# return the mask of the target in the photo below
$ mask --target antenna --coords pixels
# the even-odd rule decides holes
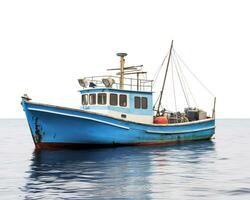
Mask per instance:
[[[140,74],[144,74],[147,72],[143,72],[142,69],[143,65],[138,65],[134,66],[124,67],[125,61],[124,57],[127,56],[127,53],[117,53],[117,57],[118,55],[120,58],[120,68],[114,68],[106,69],[109,71],[117,70],[121,71],[115,74],[120,76],[120,89],[124,89],[124,77],[125,75],[129,75],[136,74],[137,76],[137,90],[139,90],[139,76]]]

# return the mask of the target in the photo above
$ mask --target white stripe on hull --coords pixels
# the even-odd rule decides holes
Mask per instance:
[[[202,131],[213,129],[215,128],[215,126],[211,126],[209,127],[203,128],[190,130],[176,131],[160,131],[148,130],[144,131],[147,133],[160,134],[177,134],[188,133]]]
[[[50,113],[55,114],[66,116],[79,118],[84,119],[85,119],[98,122],[106,124],[117,127],[129,130],[131,128],[123,126],[119,125],[109,122],[105,121],[92,118],[83,116],[76,115],[72,114],[68,114],[59,112],[52,111],[41,109],[32,108],[28,108],[28,110],[35,111]]]

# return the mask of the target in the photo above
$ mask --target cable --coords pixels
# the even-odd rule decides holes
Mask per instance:
[[[172,72],[172,77],[173,91],[174,96],[175,108],[176,114],[177,112],[177,105],[176,96],[175,89],[174,76],[174,71],[173,62],[171,62]]]
[[[170,52],[167,52],[167,53],[164,58],[161,64],[158,68],[153,78],[153,82],[152,87],[154,88],[155,83],[158,78],[160,72],[164,64],[166,59],[168,56]]]
[[[155,110],[155,107],[159,100],[160,96],[160,94],[157,98],[157,99],[153,107],[153,110]]]
[[[215,95],[205,86],[206,85],[202,83],[200,79],[196,76],[186,64],[180,57],[176,51],[174,50],[175,53],[178,58],[188,70],[196,79],[201,85],[202,87],[203,85],[204,90],[205,88],[207,92],[213,97],[215,97]]]
[[[189,108],[190,106],[190,104],[188,98],[186,94],[186,92],[181,79],[180,74],[174,59],[173,59],[177,73],[179,79],[182,89],[186,102],[188,106]]]
[[[174,53],[174,58],[175,58],[178,65],[181,76],[183,79],[182,79],[184,83],[185,88],[187,88],[192,98],[195,105],[195,107],[197,107],[197,103],[195,98],[192,92],[192,90],[191,90],[187,80],[183,72],[180,64],[177,57],[175,51]]]

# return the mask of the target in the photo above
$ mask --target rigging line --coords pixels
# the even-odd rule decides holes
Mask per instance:
[[[187,79],[184,74],[182,70],[182,68],[177,57],[175,51],[174,53],[174,57],[176,60],[178,67],[179,65],[179,70],[184,82],[185,86],[187,86],[187,88],[191,96],[196,107],[197,107],[197,103],[195,98],[193,94],[191,88],[190,90],[190,85],[188,83]]]
[[[157,99],[153,107],[153,109],[154,111],[157,103],[158,103],[160,96],[160,94],[157,98]]]
[[[188,106],[190,107],[190,102],[187,89],[182,75],[181,72],[181,68],[178,62],[174,56],[172,57],[175,59],[173,59],[175,63],[175,65],[177,72],[178,73],[182,88],[184,94],[187,101]]]
[[[174,96],[175,106],[175,110],[176,114],[175,115],[176,119],[176,123],[178,123],[177,107],[176,95],[175,90],[176,92],[175,88],[174,75],[174,68],[173,61],[171,67],[172,65],[172,75],[173,89]]]
[[[172,73],[172,77],[173,91],[174,98],[175,108],[176,113],[177,111],[177,107],[176,96],[175,89],[174,76],[174,69],[173,64],[171,61]]]
[[[181,85],[182,89],[186,102],[189,108],[190,106],[190,104],[187,96],[182,82],[179,72],[174,59],[173,60],[175,64],[175,66],[179,80]]]
[[[186,95],[189,103],[189,106],[191,106],[189,92],[187,88],[187,83],[185,82],[185,78],[180,65],[178,64],[177,63],[177,67],[179,71],[180,75],[183,85],[183,86],[185,90]],[[178,60],[175,61],[178,63]]]
[[[158,68],[154,76],[153,75],[153,80],[152,87],[154,87],[156,80],[157,80],[161,70],[164,64],[166,59],[168,56],[170,52],[167,52],[167,53],[164,58],[161,64]]]
[[[158,102],[160,98],[160,95],[159,95],[153,107],[153,111],[158,111],[156,110],[155,109],[157,105],[156,105]],[[161,104],[161,107],[160,105],[161,109],[165,109],[164,108]]]
[[[174,51],[176,54],[178,58],[188,70],[196,79],[201,85],[205,90],[207,90],[208,93],[213,97],[215,97],[215,95],[207,88],[203,82],[201,82],[201,81],[191,70],[187,65],[181,58],[178,53],[174,50]]]

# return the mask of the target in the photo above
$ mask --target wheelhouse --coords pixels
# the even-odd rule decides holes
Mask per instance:
[[[152,92],[146,91],[141,91],[125,90],[110,88],[90,88],[86,89],[80,90],[81,96],[82,94],[81,109],[92,112],[100,113],[114,117],[127,120],[131,120],[141,122],[145,122],[152,123],[153,119],[152,100]]]

